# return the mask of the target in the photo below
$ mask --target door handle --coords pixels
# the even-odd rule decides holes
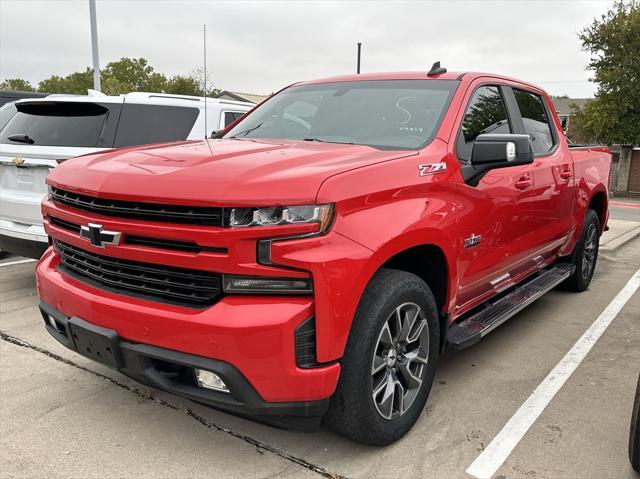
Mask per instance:
[[[532,183],[529,175],[527,174],[523,174],[515,183],[515,187],[518,189],[523,190],[531,186]]]
[[[568,180],[572,178],[573,177],[573,173],[571,171],[567,170],[560,172],[560,178],[564,180]]]

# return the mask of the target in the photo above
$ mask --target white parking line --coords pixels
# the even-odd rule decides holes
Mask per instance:
[[[2,267],[20,264],[32,262],[37,261],[34,259],[22,259],[24,260],[19,260],[2,263],[0,263],[0,267]]]
[[[640,287],[640,270],[638,270],[588,329],[558,364],[552,370],[523,404],[486,448],[475,460],[465,472],[478,479],[490,479],[505,461],[532,425],[541,414],[552,399],[580,364],[607,328],[632,296]]]

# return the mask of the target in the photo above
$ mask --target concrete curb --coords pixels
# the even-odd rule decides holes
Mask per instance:
[[[639,225],[623,234],[606,242],[600,245],[600,251],[613,251],[619,248],[628,242],[640,235],[640,225]]]

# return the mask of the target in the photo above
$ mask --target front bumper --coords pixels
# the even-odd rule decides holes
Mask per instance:
[[[94,325],[115,331],[125,351],[134,351],[136,355],[163,354],[193,365],[198,361],[213,361],[212,366],[225,364],[224,375],[232,368],[250,387],[262,403],[261,410],[298,409],[313,415],[321,409],[313,409],[306,403],[327,400],[335,390],[340,369],[339,363],[308,369],[297,368],[295,356],[295,328],[314,314],[313,299],[309,297],[226,296],[208,309],[197,310],[120,295],[97,289],[57,271],[59,256],[50,248],[42,258],[35,271],[40,299],[66,318],[77,317]],[[235,401],[242,404],[231,407],[216,396],[204,401],[225,409],[243,409],[255,416],[257,409],[243,392],[246,388],[236,386],[236,391],[231,390]],[[121,371],[144,382],[153,381],[154,386],[202,401],[202,397],[192,395],[193,391],[174,391],[169,383],[157,383],[157,377],[137,374],[141,371],[127,363]],[[302,403],[297,406],[285,403]]]
[[[313,401],[287,402],[268,402],[263,400],[240,371],[229,363],[144,344],[138,344],[120,339],[114,331],[92,325],[78,318],[70,318],[46,303],[41,302],[40,308],[47,331],[57,340],[66,347],[89,358],[117,368],[120,372],[144,384],[202,403],[241,415],[250,417],[283,427],[305,430],[313,430],[317,428],[328,406],[329,398]],[[221,377],[230,390],[229,394],[198,387],[195,379],[194,368],[203,369],[214,372]],[[97,343],[91,353],[85,351],[83,340],[77,337],[79,324],[87,334],[106,333],[112,335],[108,341],[109,358],[99,353]]]

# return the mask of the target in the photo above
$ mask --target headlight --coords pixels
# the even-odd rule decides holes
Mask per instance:
[[[333,204],[324,204],[322,205],[311,205],[255,208],[249,207],[231,209],[229,215],[229,227],[236,227],[263,226],[288,225],[316,223],[319,225],[319,232],[323,233],[330,227],[333,217]]]
[[[53,196],[52,191],[52,187],[49,185],[47,185],[47,198],[48,200],[52,200]]]
[[[274,278],[232,275],[225,274],[223,277],[223,292],[230,293],[261,294],[311,294],[313,290],[311,279],[303,278]]]

